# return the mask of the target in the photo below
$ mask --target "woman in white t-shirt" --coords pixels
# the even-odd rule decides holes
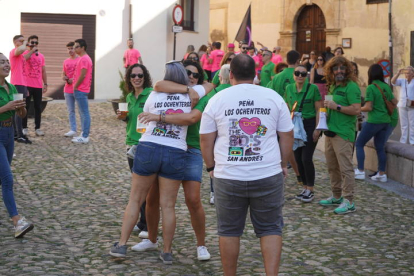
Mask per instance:
[[[153,91],[148,98],[144,107],[144,112],[150,112],[159,115],[159,120],[148,124],[141,138],[137,147],[134,161],[130,199],[125,211],[120,240],[111,248],[110,255],[117,257],[125,257],[127,248],[126,243],[138,218],[139,210],[154,182],[158,181],[160,192],[160,203],[162,208],[164,249],[159,256],[166,264],[172,264],[171,245],[175,229],[175,203],[179,187],[184,175],[186,167],[186,154],[187,146],[186,142],[187,126],[181,126],[165,122],[166,114],[187,113],[191,112],[191,102],[189,94],[173,94]],[[164,80],[172,81],[184,85],[188,85],[188,76],[186,70],[180,62],[173,61],[166,64]],[[197,92],[200,98],[204,96],[204,88]]]

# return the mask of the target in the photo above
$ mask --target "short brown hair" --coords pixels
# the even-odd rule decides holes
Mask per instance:
[[[75,44],[76,43],[72,41],[68,43],[67,42],[66,47],[73,47]]]

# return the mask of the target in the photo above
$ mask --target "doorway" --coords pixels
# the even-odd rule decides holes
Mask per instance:
[[[300,54],[308,54],[312,51],[315,51],[317,55],[325,51],[326,43],[326,34],[325,30],[326,26],[325,19],[324,15],[322,11],[317,5],[314,4],[309,6],[305,6],[300,13],[297,20],[297,26],[296,49]]]

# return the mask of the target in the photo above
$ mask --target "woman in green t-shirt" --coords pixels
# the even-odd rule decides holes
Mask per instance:
[[[152,79],[146,67],[140,64],[134,64],[127,69],[125,77],[125,89],[131,92],[126,96],[126,101],[128,105],[128,113],[117,111],[117,117],[119,120],[123,120],[127,123],[126,130],[126,138],[127,152],[129,152],[131,148],[135,149],[135,147],[139,142],[140,137],[141,139],[141,133],[136,132],[137,120],[137,116],[143,112],[143,108],[146,101],[152,90]],[[138,223],[134,228],[135,232],[141,230],[139,234],[139,238],[148,238],[148,232],[145,214],[146,203],[144,202],[141,207],[140,212],[140,219]],[[132,171],[134,159],[131,155],[127,155],[127,158],[130,170]]]
[[[0,53],[0,180],[2,191],[2,198],[14,226],[15,234],[15,238],[20,238],[30,231],[34,228],[33,224],[25,220],[25,218],[20,216],[17,210],[13,189],[13,176],[11,166],[14,150],[14,140],[13,117],[15,113],[22,118],[26,117],[25,100],[14,100],[13,94],[18,94],[16,89],[13,85],[8,83],[5,79],[9,74],[10,70],[10,62],[4,54]]]
[[[302,114],[304,129],[307,136],[307,140],[304,146],[297,148],[294,152],[295,159],[298,166],[300,176],[303,182],[303,189],[301,193],[295,196],[296,198],[304,202],[311,202],[314,198],[315,170],[313,160],[313,155],[320,135],[320,131],[316,129],[319,119],[319,108],[322,107],[322,99],[317,86],[313,84],[308,83],[307,78],[307,68],[303,65],[298,65],[294,71],[294,77],[295,83],[289,84],[286,88],[285,99],[291,112],[297,112],[299,109],[303,100]]]
[[[393,95],[390,87],[384,81],[383,69],[377,63],[370,66],[368,73],[368,86],[366,91],[365,104],[361,109],[362,112],[368,112],[368,119],[363,125],[362,129],[356,141],[356,150],[358,167],[355,171],[355,179],[365,179],[364,164],[365,157],[364,148],[365,144],[374,136],[374,145],[377,153],[378,161],[378,173],[370,178],[376,181],[387,182],[387,175],[385,174],[386,162],[385,144],[387,139],[388,128],[391,122],[391,117],[388,113],[383,96],[385,96],[387,100],[391,101],[396,105],[397,101]]]

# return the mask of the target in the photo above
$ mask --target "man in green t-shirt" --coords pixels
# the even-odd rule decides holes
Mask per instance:
[[[284,97],[286,86],[289,84],[294,83],[293,72],[294,74],[294,69],[298,64],[299,66],[300,58],[300,53],[294,50],[292,50],[287,53],[287,58],[288,68],[284,69],[281,73],[277,74],[267,85],[267,88],[271,88],[272,89],[278,93],[283,97]]]
[[[330,88],[328,93],[333,96],[333,100],[325,100],[325,106],[328,110],[328,116],[327,123],[329,131],[325,131],[326,138],[325,143],[325,155],[331,184],[332,196],[325,200],[319,202],[322,206],[339,205],[333,212],[337,214],[344,214],[356,211],[355,205],[353,201],[355,182],[355,174],[352,163],[353,149],[353,144],[355,140],[355,133],[357,116],[361,111],[361,93],[356,81],[356,77],[352,72],[352,65],[345,57],[334,57],[328,63],[325,70],[327,82]]]
[[[271,81],[275,74],[275,65],[271,60],[272,56],[272,52],[268,50],[264,50],[262,54],[263,62],[264,64],[261,70],[260,77],[260,85],[264,87],[266,87],[269,82]]]

